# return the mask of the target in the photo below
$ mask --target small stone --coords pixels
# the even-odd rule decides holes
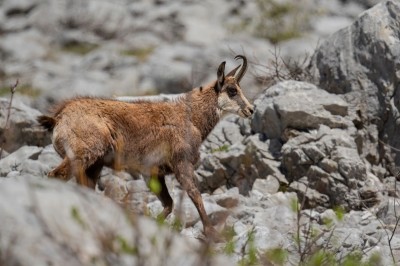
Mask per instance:
[[[280,187],[279,181],[273,176],[271,175],[269,175],[265,178],[267,179],[256,179],[254,183],[253,184],[252,191],[257,190],[263,194],[265,195],[270,194],[272,194],[277,193]]]
[[[328,158],[323,158],[318,164],[319,167],[328,173],[336,172],[338,169],[338,165],[335,161]]]

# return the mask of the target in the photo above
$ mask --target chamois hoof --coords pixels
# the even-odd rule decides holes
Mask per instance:
[[[106,186],[105,182],[104,182],[100,180],[97,182],[97,186],[98,190],[102,192],[105,191]]]
[[[56,177],[54,171],[51,171],[47,173],[47,176],[50,178],[55,178]]]
[[[65,178],[59,173],[54,170],[52,172],[51,170],[48,174],[47,172],[47,176],[48,178],[57,179],[66,180],[66,178]]]

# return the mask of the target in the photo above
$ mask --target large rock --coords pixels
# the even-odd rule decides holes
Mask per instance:
[[[36,160],[43,149],[39,147],[33,146],[24,146],[12,153],[0,161],[0,176],[3,177],[7,176],[10,172],[14,171],[18,171],[29,170],[22,166],[29,160]],[[39,176],[40,176],[44,173],[35,173]]]
[[[14,100],[10,109],[9,118],[8,118],[9,99],[0,98],[0,123],[1,147],[8,152],[12,152],[24,145],[44,146],[50,143],[50,138],[48,132],[39,126],[36,120],[37,116],[42,115],[39,111],[28,106],[18,100]]]
[[[386,228],[381,226],[384,222],[378,215],[378,217],[366,209],[365,211],[352,211],[344,215],[342,220],[336,224],[335,229],[332,233],[332,237],[328,246],[338,245],[337,249],[338,255],[342,256],[350,253],[355,249],[361,250],[364,254],[364,258],[370,258],[375,252],[380,258],[380,265],[396,265],[400,262],[399,252],[400,234],[394,234],[390,244],[389,243],[387,236],[393,232],[393,226],[388,223]],[[328,239],[325,239],[323,244],[327,244]],[[334,243],[340,243],[339,245]],[[391,252],[393,252],[393,258]]]
[[[199,167],[196,172],[200,180],[200,184],[203,190],[212,191],[225,184],[228,188],[233,187],[238,187],[241,194],[247,194],[252,188],[254,181],[258,178],[266,179],[270,174],[280,183],[286,184],[287,182],[279,169],[280,165],[279,156],[279,152],[281,144],[275,140],[263,140],[260,135],[253,135],[244,139],[240,142],[232,143],[232,145],[225,145],[213,150],[203,153]]]
[[[359,153],[362,148],[363,141],[348,112],[349,106],[340,96],[326,92],[311,84],[293,81],[286,81],[278,84],[270,88],[255,101],[256,106],[255,113],[251,123],[253,131],[260,133],[258,139],[268,138],[266,142],[258,141],[255,135],[246,138],[243,142],[248,149],[251,142],[258,153],[263,154],[264,161],[258,160],[259,156],[253,157],[253,169],[258,169],[264,165],[272,165],[273,161],[265,161],[266,158],[274,158],[271,153],[272,149],[265,143],[284,142],[283,146],[277,150],[275,158],[282,158],[281,163],[277,165],[290,183],[288,189],[297,192],[300,198],[305,200],[305,208],[326,208],[341,205],[347,209],[358,209],[364,205],[372,206],[379,201],[380,194],[379,189],[373,189],[379,184],[370,164]]]
[[[294,236],[296,233],[296,213],[292,208],[294,202],[298,201],[295,193],[285,193],[279,192],[274,194],[266,194],[262,197],[254,193],[247,197],[239,196],[240,204],[232,211],[233,213],[226,223],[227,227],[231,226],[233,230],[233,234],[232,241],[234,245],[234,253],[241,257],[244,251],[249,252],[253,243],[255,251],[259,254],[265,254],[267,251],[284,247],[285,250],[289,251],[289,260],[298,261],[298,255],[294,249]],[[254,242],[248,241],[252,238]]]
[[[352,136],[347,130],[339,129],[331,129],[326,126],[322,125],[318,129],[309,133],[303,133],[295,137],[289,139],[282,147],[282,167],[287,178],[290,182],[295,181],[301,182],[290,185],[290,189],[299,193],[302,197],[306,197],[306,207],[331,206],[341,205],[349,209],[359,208],[363,203],[360,197],[359,189],[367,184],[365,183],[374,175],[368,176],[367,166],[358,154],[357,146]],[[370,195],[364,194],[369,199],[376,198],[378,191],[374,191]],[[377,202],[372,201],[366,205],[372,205]],[[308,188],[301,187],[306,185]]]
[[[308,83],[292,81],[287,81],[278,84],[270,88],[255,100],[256,107],[254,117],[251,125],[253,130],[257,133],[261,133],[265,134],[267,138],[280,138],[284,130],[287,128],[302,130],[318,128],[320,124],[324,124],[332,128],[340,128],[347,127],[348,123],[342,117],[347,115],[348,104],[339,97],[333,94],[330,94],[318,88],[314,85]]]
[[[399,120],[400,96],[398,84],[400,80],[398,72],[400,57],[400,37],[398,23],[400,19],[400,3],[396,1],[384,1],[359,16],[359,17],[352,25],[337,32],[320,45],[313,56],[309,69],[321,88],[331,93],[340,94],[349,104],[349,114],[362,135],[362,157],[375,164],[382,163],[391,163],[390,150],[377,141],[380,139],[394,147],[400,147],[400,140],[397,136],[399,131]],[[395,162],[400,164],[400,156],[395,156]]]
[[[244,137],[242,134],[238,123],[240,119],[234,115],[230,115],[219,122],[209,135],[206,140],[202,143],[201,149],[203,152],[210,151],[226,150],[230,146],[234,144],[242,141]]]
[[[197,261],[209,260],[210,265],[231,265],[232,261],[221,255],[205,258],[203,253],[197,251],[202,247],[200,243],[192,239],[184,238],[167,228],[159,226],[148,218],[135,216],[129,219],[124,211],[113,202],[105,197],[97,195],[89,190],[73,185],[65,185],[58,181],[22,178],[17,179],[0,179],[0,214],[2,218],[2,224],[0,238],[0,247],[2,251],[2,261],[7,265],[43,265],[47,264],[58,265],[86,265],[90,264],[101,265],[111,264],[118,265],[137,265],[145,263],[147,265],[184,265],[193,264]]]

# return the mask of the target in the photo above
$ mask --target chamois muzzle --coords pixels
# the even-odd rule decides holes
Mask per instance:
[[[251,117],[251,116],[254,112],[254,107],[251,105],[243,109],[241,109],[238,113],[239,115],[244,118],[248,118]]]

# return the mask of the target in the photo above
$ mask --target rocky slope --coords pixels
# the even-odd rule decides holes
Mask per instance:
[[[266,67],[274,49],[271,43],[279,43],[282,56],[291,57],[303,56],[306,52],[311,53],[319,41],[335,31],[349,24],[367,6],[361,1],[317,0],[286,1],[243,1],[209,0],[200,2],[190,0],[168,1],[142,1],[120,0],[114,2],[93,0],[86,1],[76,0],[2,0],[0,4],[0,86],[4,95],[5,88],[19,77],[21,85],[19,97],[29,104],[44,112],[50,103],[77,94],[112,96],[117,95],[139,95],[182,92],[214,78],[215,67],[225,59],[232,65],[234,54],[245,53],[253,62],[250,71],[255,75],[269,71]],[[244,80],[249,96],[254,97],[264,87],[249,74]]]
[[[162,2],[131,2],[126,9],[124,0],[114,4],[91,1],[56,1],[45,6],[39,1],[2,1],[0,23],[4,38],[0,39],[0,57],[8,63],[0,67],[7,80],[21,75],[40,90],[41,100],[16,99],[11,109],[9,128],[5,128],[7,99],[1,101],[0,125],[5,139],[3,157],[0,161],[0,217],[5,217],[0,229],[0,262],[10,265],[24,265],[29,261],[58,264],[68,260],[70,265],[139,265],[145,261],[149,265],[169,264],[174,265],[227,265],[235,262],[283,265],[298,265],[300,261],[316,259],[321,253],[327,265],[342,264],[350,257],[370,262],[374,265],[400,264],[400,235],[396,229],[400,219],[397,148],[398,80],[400,2],[392,0],[383,2],[359,15],[352,24],[328,36],[317,48],[307,69],[309,82],[283,81],[257,94],[254,90],[256,110],[250,122],[232,115],[220,122],[202,146],[200,163],[196,171],[206,208],[216,228],[225,233],[226,243],[209,246],[202,245],[201,223],[196,210],[172,176],[167,178],[167,185],[178,206],[162,227],[152,219],[162,210],[161,204],[150,191],[143,179],[134,179],[125,173],[116,173],[104,168],[101,181],[106,190],[95,192],[46,178],[46,173],[60,162],[45,132],[37,126],[34,117],[41,112],[30,107],[26,103],[43,109],[47,103],[70,94],[66,87],[79,91],[85,86],[94,94],[147,94],[145,88],[156,87],[165,93],[176,93],[197,82],[186,80],[196,66],[204,67],[200,81],[211,79],[216,59],[231,57],[230,46],[268,59],[269,44],[256,37],[243,38],[243,32],[230,35],[226,27],[216,26],[208,38],[200,38],[201,32],[225,19],[230,26],[253,15],[256,1],[228,3],[221,10],[222,0],[200,6],[193,1],[182,1],[185,5]],[[343,6],[334,1],[320,1],[326,4],[326,17],[315,14],[309,18],[314,29],[304,27],[309,36],[297,39],[299,45],[321,33],[323,27],[317,21],[344,14],[343,24],[364,7],[371,7],[374,1],[344,1]],[[84,55],[61,51],[52,56],[42,54],[41,49],[48,51],[77,41],[99,46]],[[22,52],[15,47],[27,36],[48,47],[33,46],[36,52]],[[199,16],[208,10],[212,19],[198,24]],[[280,43],[289,57],[291,51],[291,40]],[[257,23],[247,19],[246,31],[256,30]],[[145,56],[135,53],[159,43]],[[136,52],[128,58],[119,52],[129,48]],[[246,83],[263,88],[249,76]],[[128,213],[140,214],[128,219],[121,207]],[[143,91],[127,93],[135,85]],[[24,56],[37,56],[35,61]],[[46,13],[57,7],[58,12]],[[110,21],[104,28],[103,19]],[[178,216],[181,224],[175,223]]]

